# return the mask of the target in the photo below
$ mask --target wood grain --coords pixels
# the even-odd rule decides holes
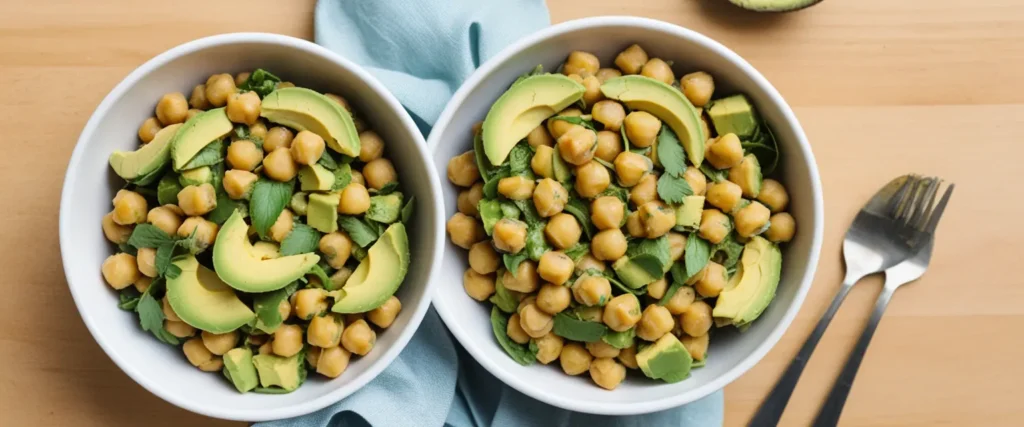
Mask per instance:
[[[1019,383],[1024,376],[1024,348],[1019,338],[1024,325],[1024,279],[1007,271],[1018,261],[1024,235],[1018,162],[1024,155],[1024,4],[1018,0],[830,0],[797,14],[767,15],[740,11],[719,0],[549,0],[553,22],[594,15],[627,14],[661,19],[701,31],[735,49],[770,79],[794,107],[811,140],[822,174],[826,204],[826,238],[815,284],[800,315],[777,347],[755,368],[726,389],[726,426],[744,425],[802,341],[837,288],[842,274],[839,249],[842,235],[859,206],[889,177],[909,171],[941,175],[959,187],[941,226],[932,269],[922,280],[899,291],[874,339],[844,413],[843,426],[1019,426],[1024,416]],[[4,182],[0,258],[0,412],[3,425],[238,425],[196,416],[167,404],[136,385],[103,354],[82,325],[67,290],[60,265],[56,223],[63,172],[81,128],[102,97],[133,68],[167,48],[206,35],[237,31],[266,31],[311,38],[313,1],[212,1],[142,2],[129,0],[0,2],[0,75],[4,90],[0,100],[0,141],[8,147],[0,158],[0,182]],[[781,424],[807,426],[868,315],[881,284],[877,278],[856,286],[810,363]]]

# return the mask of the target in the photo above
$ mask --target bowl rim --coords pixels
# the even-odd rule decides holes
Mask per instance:
[[[106,354],[120,369],[149,392],[183,409],[210,417],[240,421],[265,421],[305,415],[337,402],[357,391],[387,368],[406,346],[419,327],[432,301],[432,288],[444,250],[444,233],[436,232],[432,242],[424,242],[434,248],[434,258],[421,262],[428,262],[428,275],[422,286],[426,287],[418,305],[409,310],[410,322],[400,333],[394,344],[384,352],[378,361],[359,373],[348,383],[313,399],[283,408],[240,409],[224,408],[202,404],[196,405],[167,391],[156,381],[151,381],[118,355],[113,343],[99,338],[98,331],[105,327],[87,315],[83,307],[85,287],[71,285],[74,279],[68,271],[65,259],[75,256],[70,251],[75,246],[68,231],[73,213],[66,202],[70,200],[72,181],[81,171],[86,142],[92,138],[102,116],[147,74],[186,54],[218,46],[240,43],[279,45],[325,58],[355,75],[361,82],[379,95],[395,113],[399,123],[413,136],[411,151],[415,152],[416,161],[423,162],[427,171],[433,171],[432,157],[420,132],[411,117],[393,94],[378,80],[357,64],[321,46],[306,40],[284,35],[255,32],[239,32],[208,36],[178,45],[150,59],[132,71],[106,95],[94,111],[80,134],[68,164],[63,183],[59,212],[59,243],[65,276],[78,312],[90,333]],[[432,206],[435,219],[433,226],[436,230],[443,230],[444,206],[440,196],[424,201],[419,209]],[[427,172],[429,191],[435,195],[443,194],[437,173]]]
[[[456,316],[445,303],[441,288],[435,288],[433,298],[435,308],[448,328],[464,348],[488,371],[509,386],[539,401],[569,410],[602,415],[636,415],[668,409],[690,403],[723,388],[757,364],[781,338],[799,311],[811,286],[819,259],[824,230],[824,211],[820,177],[815,159],[804,131],[792,110],[774,86],[748,62],[723,44],[691,29],[655,19],[627,16],[603,16],[572,20],[551,26],[521,39],[501,51],[475,71],[456,92],[440,116],[427,140],[428,147],[433,153],[442,145],[440,129],[447,127],[458,108],[472,91],[510,58],[529,48],[565,33],[608,27],[639,27],[666,33],[702,46],[719,54],[752,79],[778,107],[784,118],[793,128],[797,138],[797,144],[807,160],[811,180],[814,228],[805,232],[812,232],[811,252],[794,300],[780,321],[764,340],[738,364],[719,377],[690,391],[643,403],[629,403],[589,402],[554,394],[529,384],[505,371],[488,358],[460,325]]]

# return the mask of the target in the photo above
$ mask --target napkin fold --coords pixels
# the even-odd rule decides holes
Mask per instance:
[[[319,0],[315,13],[315,41],[366,68],[400,100],[426,135],[458,87],[479,65],[519,38],[549,25],[549,16],[543,0]],[[708,427],[722,425],[724,401],[721,391],[683,407],[640,416],[624,417],[589,415],[563,410],[527,397],[500,382],[471,358],[453,339],[434,310],[430,309],[416,334],[396,360],[374,380],[344,400],[312,414],[291,419],[258,424],[264,427],[356,427],[407,427],[558,426],[617,427],[686,426]]]

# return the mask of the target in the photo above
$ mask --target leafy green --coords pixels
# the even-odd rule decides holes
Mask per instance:
[[[296,222],[289,233],[282,241],[280,247],[280,256],[286,256],[314,252],[318,247],[321,236],[320,232],[308,225]]]
[[[526,249],[516,254],[503,254],[503,263],[506,269],[511,273],[513,277],[516,277],[518,266],[529,257],[528,256]]]
[[[150,186],[149,185],[155,182],[163,176],[164,172],[167,168],[167,165],[162,165],[148,174],[137,177],[128,182],[140,187]]]
[[[738,262],[745,245],[739,243],[732,233],[719,243],[714,245],[711,250],[711,258],[727,269],[734,267]]]
[[[524,80],[530,77],[537,75],[543,74],[543,65],[536,65],[532,70],[525,73],[521,75],[515,80],[511,86],[514,86],[520,83]]]
[[[232,199],[222,192],[218,192],[217,197],[217,207],[207,215],[207,219],[219,225],[221,225],[237,210],[246,215],[248,210],[245,201],[237,201]]]
[[[316,163],[327,169],[332,171],[336,170],[339,166],[333,157],[330,150],[324,150],[320,158]]]
[[[684,260],[685,270],[687,278],[693,277],[705,267],[710,259],[711,253],[710,243],[694,234],[691,234],[687,240],[687,244],[684,250]]]
[[[529,145],[524,143],[520,143],[513,147],[509,155],[509,160],[510,174],[514,176],[523,174],[530,170],[531,170],[530,164],[532,156],[532,151]]]
[[[564,121],[573,124],[582,126],[593,131],[597,131],[595,127],[592,120],[587,120],[579,116],[556,116],[549,119],[549,120],[553,120]]]
[[[496,306],[492,308],[490,317],[493,333],[499,344],[512,359],[518,363],[525,366],[532,364],[535,360],[535,356],[528,348],[513,341],[507,334],[507,328],[509,319]]]
[[[407,224],[411,218],[414,212],[415,208],[415,196],[410,196],[408,200],[405,203],[401,210],[400,219],[403,224]]]
[[[495,199],[481,199],[478,204],[478,210],[484,229],[488,236],[492,234],[494,225],[501,219],[503,218],[503,215],[499,201]]]
[[[255,328],[267,333],[272,333],[284,322],[278,309],[280,302],[286,300],[293,293],[297,290],[298,282],[292,282],[283,288],[271,292],[256,294],[253,297],[253,310],[256,315],[256,319]]]
[[[176,245],[173,243],[168,244],[164,244],[157,248],[154,262],[158,275],[162,276],[166,275],[171,265],[171,262]]]
[[[660,134],[658,135],[657,158],[665,170],[665,174],[680,177],[686,171],[686,156],[682,146],[676,134],[667,125],[662,127]]]
[[[635,328],[631,328],[627,330],[620,332],[612,330],[607,331],[602,338],[605,343],[615,348],[622,349],[630,347],[634,344],[635,332]]]
[[[552,249],[550,248],[544,236],[544,223],[534,223],[527,226],[526,246],[524,252],[526,252],[529,258],[535,261],[539,261],[542,255]]]
[[[489,180],[495,172],[496,167],[487,159],[483,145],[482,132],[474,135],[474,154],[479,172],[484,181]]]
[[[664,273],[664,264],[660,256],[650,253],[640,253],[629,257],[629,262],[642,270],[652,277],[656,278],[661,277]]]
[[[201,150],[180,169],[185,170],[199,168],[205,166],[211,166],[224,161],[224,152],[225,146],[222,139],[217,139],[204,146]]]
[[[491,199],[498,199],[498,182],[503,178],[509,178],[510,174],[508,165],[500,165],[502,166],[495,170],[490,179],[484,181],[484,197]]]
[[[351,166],[347,164],[340,165],[333,171],[335,178],[334,184],[332,185],[331,190],[334,191],[342,189],[350,184],[352,179]]]
[[[173,243],[174,239],[162,230],[154,225],[146,223],[135,226],[127,242],[130,245],[136,248],[155,248],[168,243]]]
[[[401,206],[401,202],[404,196],[399,192],[393,192],[390,194],[378,195],[370,197],[370,207],[364,214],[366,219],[375,221],[384,224],[391,224],[399,220]]]
[[[374,194],[379,195],[387,195],[393,193],[397,191],[399,187],[397,181],[393,181],[386,183],[383,187],[378,190],[370,189],[369,191]]]
[[[585,321],[561,312],[554,317],[553,333],[564,338],[575,341],[586,342],[594,342],[602,339],[608,329],[604,324],[596,322]]]
[[[289,203],[294,187],[294,181],[280,182],[265,178],[260,178],[254,185],[249,206],[249,214],[253,226],[261,238],[266,238],[270,227],[274,224],[281,213]]]
[[[309,273],[314,275],[320,280],[321,284],[325,289],[329,290],[335,290],[335,285],[328,272],[325,268],[330,269],[329,265],[327,266],[319,264],[315,264],[310,270]]]
[[[499,269],[496,274],[495,287],[495,293],[490,297],[489,301],[502,311],[508,313],[514,313],[518,306],[519,302],[515,296],[504,286],[502,281],[503,271]]]
[[[611,196],[619,198],[624,204],[629,204],[629,191],[613,183],[611,183],[606,189],[598,195],[598,197]]]
[[[276,89],[276,83],[282,82],[280,78],[261,68],[252,72],[249,77],[239,88],[243,92],[252,91],[256,92],[259,97],[263,98]]]
[[[134,311],[141,297],[141,293],[134,287],[127,287],[119,292],[119,302],[118,307],[123,310],[130,311]]]
[[[628,137],[626,133],[626,126],[621,126],[620,129],[620,133],[621,139],[623,143],[624,151],[631,151],[630,148],[630,142]]]
[[[540,216],[531,200],[515,200],[514,203],[519,209],[522,214],[523,214],[525,222],[529,225],[544,224],[544,219]]]
[[[670,244],[666,235],[655,239],[635,239],[627,248],[626,255],[632,260],[637,256],[645,254],[653,256],[658,262],[661,267],[661,271],[655,276],[659,276],[669,269],[671,263]]]
[[[121,252],[127,253],[133,256],[137,256],[137,252],[138,252],[137,248],[134,247],[125,243],[122,243],[118,244],[118,250]]]
[[[578,198],[572,197],[565,205],[563,209],[566,212],[572,215],[582,226],[583,231],[588,240],[591,239],[595,232],[594,227],[591,221],[591,217],[589,208],[585,202]]]
[[[159,182],[157,186],[157,198],[160,205],[173,204],[178,204],[177,195],[183,188],[179,182],[176,174],[172,173],[167,173]]]
[[[647,292],[647,287],[646,285],[636,288],[632,288],[622,283],[614,274],[607,272],[602,272],[591,269],[595,274],[602,275],[617,289],[623,293],[631,293],[638,296],[645,295]]]
[[[372,227],[355,216],[341,215],[338,220],[340,226],[359,247],[364,248],[376,241],[379,236],[375,227]]]
[[[728,174],[728,170],[718,170],[713,167],[708,163],[703,163],[699,169],[707,178],[713,182],[719,182],[727,179]]]
[[[590,245],[585,242],[579,242],[574,246],[565,250],[564,253],[571,258],[574,262],[578,262],[581,258],[590,252]]]
[[[521,212],[519,208],[513,202],[505,200],[500,200],[500,207],[502,214],[503,218],[518,220]]]
[[[776,140],[773,133],[766,123],[762,123],[766,132],[758,132],[748,141],[741,141],[741,146],[745,152],[754,154],[758,161],[762,166],[762,171],[765,175],[770,174],[776,169],[779,158],[779,154]]]
[[[674,204],[682,203],[685,197],[693,195],[693,191],[686,180],[681,177],[669,173],[661,174],[657,182],[657,191],[660,198],[666,202]]]
[[[149,331],[159,340],[171,345],[179,345],[179,340],[164,329],[163,324],[165,317],[162,310],[162,306],[152,294],[163,291],[163,279],[157,278],[152,283],[148,289],[141,296],[136,304],[135,309],[139,316],[141,326],[144,331]]]

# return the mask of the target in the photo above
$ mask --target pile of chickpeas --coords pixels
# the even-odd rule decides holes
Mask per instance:
[[[102,218],[102,229],[107,239],[114,244],[125,245],[137,224],[151,224],[170,236],[193,237],[199,249],[209,248],[217,237],[219,225],[205,217],[216,208],[218,189],[234,200],[248,199],[259,174],[276,181],[286,182],[295,179],[299,166],[316,164],[325,150],[325,140],[314,132],[293,130],[260,119],[261,99],[255,92],[242,92],[237,88],[249,78],[250,72],[235,75],[217,74],[195,87],[187,100],[182,93],[166,93],[157,104],[154,117],[144,120],[137,133],[143,144],[149,143],[163,127],[184,122],[205,110],[224,107],[230,121],[248,126],[249,139],[241,139],[233,135],[226,151],[222,190],[209,183],[186,186],[177,193],[177,203],[151,207],[142,191],[120,189],[113,200],[113,210]],[[375,345],[377,329],[389,328],[401,309],[401,302],[393,295],[381,306],[365,313],[341,315],[329,312],[332,297],[317,277],[309,275],[307,287],[298,290],[280,302],[278,310],[284,322],[270,334],[251,328],[219,334],[201,331],[181,320],[163,296],[162,307],[166,332],[185,341],[182,348],[189,362],[203,371],[220,371],[223,366],[222,355],[238,346],[253,346],[259,353],[290,357],[305,349],[305,358],[310,367],[326,377],[335,378],[345,370],[352,354],[366,355]],[[391,160],[383,157],[385,142],[357,116],[355,120],[361,146],[359,157],[352,161],[352,182],[340,191],[338,212],[347,215],[363,215],[370,206],[370,193],[398,180]],[[111,287],[119,291],[131,287],[144,294],[157,277],[156,248],[138,248],[137,255],[121,252],[107,257],[102,266],[102,276]],[[334,271],[330,276],[333,288],[341,288],[359,262],[352,255],[353,243],[344,230],[322,235],[317,251]],[[277,256],[278,246],[291,232],[296,221],[306,214],[304,203],[296,205],[293,200],[268,230],[269,242],[256,242],[254,246],[270,256]],[[346,100],[337,95],[326,94],[351,114],[355,114]],[[252,295],[237,292],[243,301],[250,302]],[[276,88],[293,87],[292,83],[280,82]],[[158,184],[154,182],[147,190],[153,190]]]
[[[551,248],[536,261],[522,260],[514,274],[503,269],[502,255],[520,253],[526,246],[528,225],[519,219],[498,219],[489,237],[483,228],[478,207],[485,194],[474,152],[468,151],[451,159],[446,170],[449,180],[461,189],[457,199],[457,211],[446,224],[452,242],[468,251],[469,267],[463,275],[465,292],[475,300],[485,301],[496,292],[496,279],[520,302],[509,319],[506,334],[517,344],[536,344],[536,360],[546,365],[557,360],[567,375],[588,373],[596,385],[614,390],[626,376],[626,369],[637,369],[637,344],[620,350],[600,340],[588,343],[573,342],[553,333],[554,315],[570,309],[583,320],[604,323],[610,330],[620,332],[633,329],[638,339],[650,343],[669,333],[676,335],[695,360],[703,363],[708,346],[714,300],[729,282],[725,266],[712,261],[661,305],[671,281],[664,276],[646,287],[646,296],[614,290],[608,278],[587,271],[611,272],[609,264],[624,256],[630,240],[667,237],[672,262],[681,262],[689,235],[675,231],[676,217],[674,208],[658,198],[656,149],[643,153],[624,150],[623,132],[633,149],[652,148],[664,124],[647,111],[628,111],[623,104],[603,97],[599,86],[609,79],[636,73],[677,87],[696,108],[703,108],[712,98],[715,80],[706,72],[689,73],[678,79],[666,61],[651,57],[639,45],[632,45],[617,55],[613,67],[602,68],[595,54],[574,50],[560,71],[584,86],[584,108],[570,107],[555,115],[592,119],[597,131],[567,121],[550,119],[531,131],[525,139],[533,151],[531,168],[536,180],[517,175],[499,180],[497,190],[503,200],[531,200],[539,215],[546,220],[542,234]],[[715,245],[733,233],[741,243],[758,233],[772,242],[788,242],[793,236],[796,224],[785,210],[789,199],[783,184],[767,178],[756,195],[738,177],[710,183],[698,165],[689,165],[682,177],[696,195],[707,196],[697,235]],[[738,138],[732,133],[708,140],[705,156],[713,169],[741,172],[744,154]],[[574,262],[565,252],[580,243],[583,229],[577,218],[564,211],[572,190],[590,206],[590,220],[596,231],[589,243],[589,252]],[[555,181],[552,156],[560,156],[574,172],[571,186]],[[606,192],[613,182],[629,191],[628,203]],[[712,136],[707,117],[701,116],[706,135]],[[749,203],[738,210],[745,197]]]

